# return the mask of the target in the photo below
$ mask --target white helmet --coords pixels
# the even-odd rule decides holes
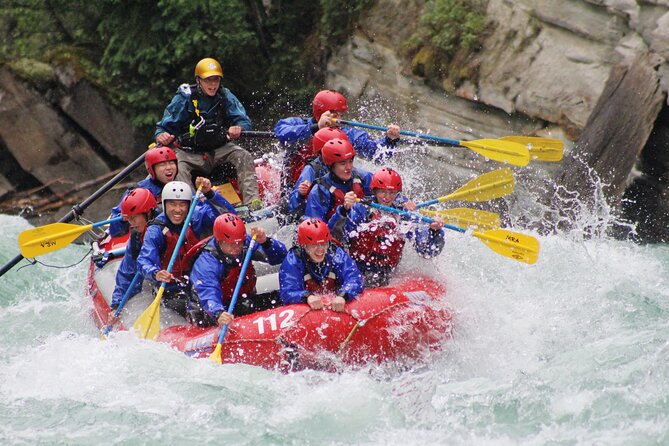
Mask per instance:
[[[192,201],[192,190],[190,186],[186,183],[181,181],[172,181],[165,185],[162,191],[161,198],[163,202],[169,200],[175,200]]]

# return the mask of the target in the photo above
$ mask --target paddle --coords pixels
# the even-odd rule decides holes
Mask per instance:
[[[243,130],[240,136],[244,137],[259,138],[275,138],[276,136],[274,132],[272,131],[255,131]]]
[[[512,258],[521,262],[531,264],[535,263],[538,258],[540,246],[538,240],[534,237],[502,229],[495,229],[482,232],[477,231],[473,231],[472,234],[481,240],[494,251],[506,257]],[[385,206],[371,201],[370,206],[390,212],[408,217],[414,220],[432,224],[435,220],[403,210]],[[465,229],[445,223],[444,227],[462,233],[468,233]]]
[[[20,250],[22,257],[31,258],[64,248],[80,236],[91,229],[106,225],[110,223],[120,221],[122,216],[88,225],[80,225],[64,223],[55,223],[26,230],[19,234],[18,241]]]
[[[528,146],[531,159],[546,162],[557,162],[562,161],[564,149],[564,144],[562,140],[550,138],[519,136],[505,136],[499,139],[516,142]]]
[[[501,221],[500,217],[497,213],[468,208],[452,208],[454,209],[440,210],[435,211],[423,209],[419,210],[422,214],[434,216],[439,216],[447,222],[460,227],[469,227],[473,226],[481,230],[497,229],[501,227]]]
[[[254,234],[251,240],[240,271],[239,277],[232,295],[228,311],[232,315],[234,310],[247,268],[256,245],[256,237]],[[225,324],[222,328],[215,349],[209,357],[211,361],[217,364],[222,364],[221,352],[222,344],[228,328],[228,324]]]
[[[407,131],[400,131],[401,135],[409,136],[431,141],[435,141],[450,146],[459,146],[468,148],[481,155],[492,160],[518,166],[524,166],[528,164],[530,159],[529,150],[525,145],[512,141],[508,141],[496,139],[484,139],[468,141],[464,140],[456,140],[424,134]],[[385,127],[338,119],[336,121],[346,125],[376,130],[383,131],[389,130]]]
[[[122,298],[121,302],[117,308],[114,313],[114,317],[118,318],[126,303],[129,299],[133,289],[142,276],[140,271],[137,271],[134,276]],[[109,332],[112,330],[113,326],[112,324],[108,324],[103,331],[102,337],[105,339]]]
[[[160,303],[166,287],[167,282],[161,282],[160,287],[153,301],[145,311],[138,318],[133,326],[134,330],[140,338],[147,338],[155,340],[160,332]],[[202,186],[200,185],[195,196],[192,201],[186,219],[184,220],[181,232],[176,244],[166,271],[170,274],[173,267],[184,239],[197,203],[202,195],[201,190]]]
[[[469,181],[451,194],[417,204],[417,209],[441,202],[452,200],[475,202],[485,201],[505,196],[512,193],[516,184],[511,171],[508,167],[483,174]]]
[[[134,161],[106,183],[89,197],[80,204],[76,205],[64,216],[58,221],[61,223],[66,223],[71,221],[78,216],[82,215],[85,209],[126,177],[138,167],[144,163],[145,152]],[[0,268],[0,277],[21,261],[24,257],[20,253]]]

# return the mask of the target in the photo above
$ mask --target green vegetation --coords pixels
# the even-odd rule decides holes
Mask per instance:
[[[461,66],[453,66],[455,60],[460,60],[455,65],[459,65],[468,58],[463,56],[477,51],[485,35],[485,30],[487,21],[483,3],[475,0],[433,0],[427,4],[418,29],[411,39],[407,49],[413,60],[414,73],[432,78],[458,77],[463,74]]]
[[[342,42],[351,30],[359,13],[373,1],[369,0],[349,1],[344,9],[339,1],[273,0],[269,9],[265,9],[261,0],[40,0],[9,0],[0,4],[0,62],[7,63],[31,81],[39,83],[36,73],[49,80],[36,88],[52,88],[54,78],[43,65],[66,68],[74,78],[84,77],[99,87],[115,105],[124,110],[141,132],[150,132],[179,84],[193,81],[194,64],[203,57],[213,57],[221,61],[225,73],[224,84],[240,98],[255,119],[262,118],[258,113],[274,114],[307,110],[308,101],[323,83],[325,62],[333,46]]]

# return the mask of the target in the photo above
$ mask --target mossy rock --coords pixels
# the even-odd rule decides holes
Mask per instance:
[[[53,67],[46,63],[34,59],[22,58],[9,63],[8,64],[9,67],[16,75],[30,83],[37,85],[56,81],[56,75]]]
[[[446,65],[441,53],[432,46],[423,46],[413,58],[411,62],[411,70],[414,75],[429,79],[438,79],[443,77],[443,66]]]

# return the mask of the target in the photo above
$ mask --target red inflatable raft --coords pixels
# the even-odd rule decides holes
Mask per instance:
[[[317,311],[312,310],[305,304],[284,306],[236,318],[230,326],[222,346],[222,363],[242,363],[287,371],[308,368],[315,369],[336,370],[344,366],[419,359],[439,347],[451,334],[451,314],[445,303],[446,288],[435,280],[420,276],[399,278],[388,287],[366,290],[354,301],[347,303],[343,314],[328,309]],[[161,308],[161,330],[157,340],[197,358],[208,357],[218,341],[220,327],[200,328],[190,325],[180,316],[166,308]],[[98,268],[93,260],[89,268],[87,294],[92,303],[92,316],[99,327],[106,327],[115,280],[115,274],[121,259],[117,258]],[[118,329],[129,328],[155,297],[144,283],[144,291],[128,301],[121,315],[122,321]],[[265,271],[260,266],[257,286],[258,292],[278,295],[278,275],[275,268]],[[116,239],[107,239],[93,246],[98,255],[123,251],[127,237]],[[265,184],[264,195],[273,192]],[[269,185],[277,183],[270,178],[266,180]]]

